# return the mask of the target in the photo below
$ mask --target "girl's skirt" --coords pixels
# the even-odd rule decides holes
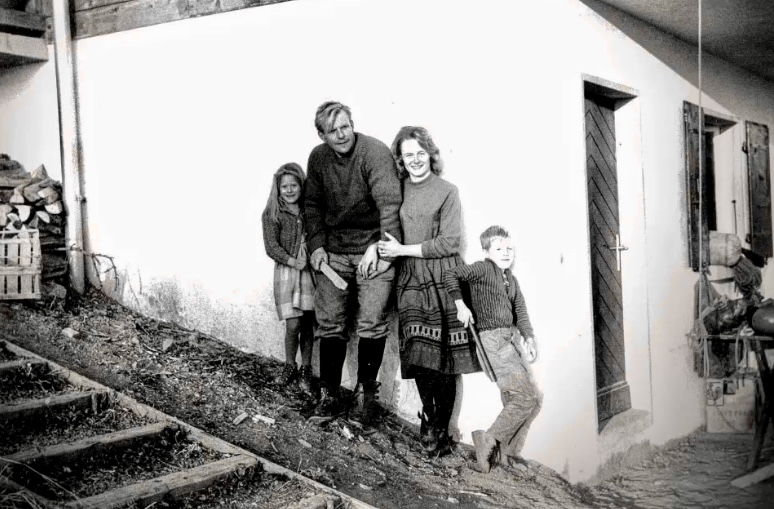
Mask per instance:
[[[399,329],[402,378],[414,378],[412,367],[417,366],[434,370],[446,374],[461,374],[481,371],[475,350],[475,345],[469,333],[456,318],[456,306],[443,285],[443,271],[464,264],[459,255],[436,259],[428,259],[408,257],[400,259],[400,266],[397,278],[397,299],[400,323]]]
[[[315,290],[311,274],[308,269],[300,270],[277,262],[274,271],[274,296],[278,317],[281,320],[303,316],[304,311],[314,311],[314,296]]]

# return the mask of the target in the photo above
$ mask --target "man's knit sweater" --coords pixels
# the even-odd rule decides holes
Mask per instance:
[[[490,258],[469,265],[459,266],[444,272],[444,286],[454,300],[463,299],[459,282],[468,282],[472,301],[469,306],[473,312],[478,330],[482,331],[516,326],[524,338],[535,337],[527,311],[525,300],[517,282],[510,269],[502,270]]]
[[[322,246],[329,252],[344,254],[363,254],[368,246],[380,240],[384,231],[402,240],[399,218],[399,208],[402,200],[400,184],[397,177],[391,152],[385,144],[371,137],[356,132],[356,141],[351,153],[339,157],[326,143],[314,148],[309,156],[305,197],[309,253]]]

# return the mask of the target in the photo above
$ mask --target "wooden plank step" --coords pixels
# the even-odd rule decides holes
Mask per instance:
[[[127,447],[141,440],[159,435],[167,428],[176,426],[165,423],[155,423],[151,424],[81,439],[71,443],[58,444],[40,449],[31,449],[23,450],[8,456],[0,457],[0,466],[4,464],[25,463],[42,459],[54,459],[62,461],[75,459],[89,453],[107,449]]]
[[[4,490],[9,493],[0,496],[0,502],[4,501],[8,501],[9,505],[4,507],[38,507],[48,509],[53,509],[58,508],[56,504],[49,500],[12,481],[0,473],[0,491]],[[19,499],[19,506],[15,504],[13,498],[15,494]]]
[[[46,361],[30,358],[15,359],[17,360],[8,361],[0,363],[0,374],[7,372],[13,371],[18,369],[23,368],[29,365],[32,369],[36,369],[43,366],[47,365]]]
[[[23,401],[17,404],[8,404],[0,405],[0,422],[26,418],[30,419],[45,413],[49,413],[59,411],[66,408],[73,408],[80,409],[91,408],[95,411],[100,407],[101,403],[108,395],[106,391],[85,391],[83,392],[77,392],[67,393],[40,399]]]
[[[257,459],[246,455],[240,455],[209,463],[193,468],[108,491],[101,494],[66,503],[64,507],[81,508],[93,508],[97,507],[106,509],[138,505],[144,507],[158,502],[166,496],[176,497],[205,488],[229,474],[238,470],[253,467],[257,464]]]
[[[218,452],[252,459],[253,463],[260,462],[264,471],[272,475],[279,475],[298,480],[302,483],[307,484],[323,492],[332,494],[346,501],[352,509],[376,509],[375,507],[360,500],[266,459],[209,434],[183,421],[137,401],[132,398],[87,378],[56,363],[10,342],[6,342],[5,346],[10,351],[19,356],[41,359],[46,361],[56,373],[71,384],[86,390],[99,391],[107,391],[114,400],[115,404],[133,411],[137,415],[159,421],[167,421],[179,425],[181,429],[187,432],[190,439],[199,441],[201,445]]]

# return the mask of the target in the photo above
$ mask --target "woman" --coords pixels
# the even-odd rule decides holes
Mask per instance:
[[[400,323],[399,332],[401,343],[401,369],[403,378],[414,378],[423,406],[421,414],[421,444],[429,454],[442,454],[448,452],[451,445],[448,428],[456,396],[456,375],[480,371],[475,349],[464,327],[456,318],[456,308],[443,286],[443,271],[463,263],[459,253],[461,229],[461,210],[457,187],[439,177],[443,166],[439,151],[427,130],[421,127],[402,127],[391,146],[403,185],[404,199],[400,214],[405,245],[388,235],[388,240],[379,242],[378,249],[381,257],[401,257],[397,279],[397,294]]]

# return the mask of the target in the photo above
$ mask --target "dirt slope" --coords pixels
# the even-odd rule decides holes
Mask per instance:
[[[0,304],[0,338],[13,342],[264,457],[383,509],[449,507],[472,508],[529,508],[767,507],[774,494],[774,482],[763,483],[748,491],[731,488],[727,481],[742,474],[749,437],[692,436],[655,455],[651,461],[598,486],[570,485],[554,471],[538,464],[526,471],[498,468],[486,476],[471,468],[472,453],[462,446],[445,458],[428,458],[421,453],[414,428],[389,415],[377,428],[364,430],[343,418],[319,426],[304,420],[314,402],[271,382],[281,366],[277,361],[240,352],[207,335],[143,317],[92,291],[65,307],[59,302]],[[230,507],[257,507],[248,494],[227,499]],[[61,332],[68,327],[82,334],[72,339]],[[236,426],[232,421],[244,411],[249,417]],[[201,506],[224,507],[214,500],[202,500]]]

